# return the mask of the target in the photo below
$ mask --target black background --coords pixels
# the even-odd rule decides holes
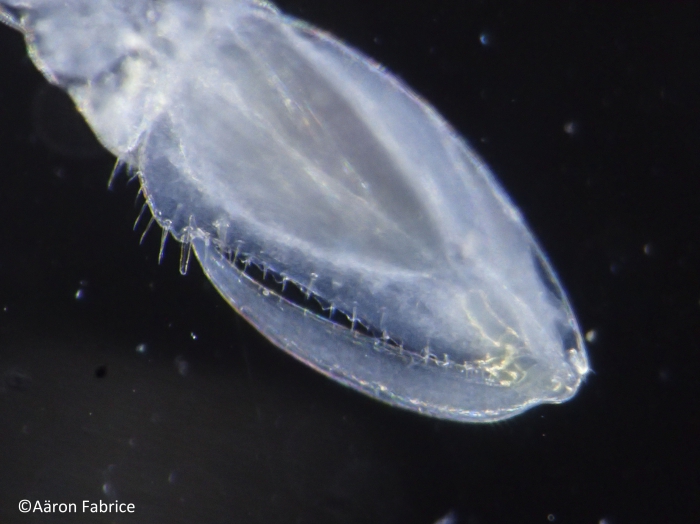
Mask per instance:
[[[331,32],[386,65],[442,113],[491,166],[538,236],[567,290],[584,331],[596,333],[588,349],[593,371],[575,399],[563,405],[539,407],[513,419],[492,425],[468,425],[433,420],[386,406],[329,381],[276,349],[233,313],[194,265],[185,278],[178,273],[179,250],[169,243],[163,264],[156,263],[160,233],[154,228],[139,245],[144,224],[131,230],[141,204],[134,204],[137,187],[121,178],[106,190],[114,159],[88,140],[28,59],[20,35],[2,26],[0,35],[0,523],[51,522],[432,523],[449,513],[451,523],[619,523],[700,521],[698,383],[700,342],[700,6],[682,1],[373,1],[285,0],[280,7]],[[134,515],[21,515],[16,506],[21,499],[79,503],[85,499],[135,503]]]

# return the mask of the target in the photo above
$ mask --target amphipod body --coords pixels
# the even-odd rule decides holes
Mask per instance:
[[[225,299],[275,344],[330,377],[388,403],[438,417],[467,421],[491,421],[506,418],[542,402],[561,402],[573,396],[588,368],[581,334],[561,286],[521,216],[480,160],[431,107],[367,58],[328,35],[284,15],[268,3],[247,0],[0,0],[3,20],[24,32],[32,59],[50,81],[66,89],[104,146],[138,172],[148,203],[158,223],[186,247],[192,246],[204,270]]]

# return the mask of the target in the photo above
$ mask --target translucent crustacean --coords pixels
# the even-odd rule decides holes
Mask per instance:
[[[164,231],[182,243],[185,270],[191,248],[223,297],[275,344],[328,376],[385,402],[434,416],[464,421],[492,421],[509,417],[541,402],[562,403],[574,395],[589,367],[579,329],[560,284],[522,218],[486,167],[434,110],[383,69],[329,35],[284,15],[269,3],[250,0],[0,0],[0,19],[24,33],[31,57],[47,78],[68,92],[104,146],[138,173],[150,210]]]

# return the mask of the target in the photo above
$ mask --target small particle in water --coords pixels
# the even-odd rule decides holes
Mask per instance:
[[[74,296],[76,300],[81,300],[86,297],[85,296],[86,292],[85,289],[88,285],[88,282],[85,280],[81,280],[79,283],[79,287]]]
[[[196,340],[198,339],[198,335],[196,333],[192,332],[191,331],[190,336],[193,339],[191,340]]]
[[[435,524],[457,524],[457,517],[455,512],[454,511],[450,511],[434,523]]]
[[[146,353],[147,349],[147,345],[145,343],[141,343],[136,346],[136,352],[142,354]]]
[[[655,246],[651,243],[646,243],[643,247],[643,251],[645,255],[650,256],[654,255],[655,253]]]
[[[484,46],[488,46],[492,43],[492,39],[490,34],[486,32],[482,32],[479,36],[479,39],[480,43]]]
[[[547,520],[550,522],[554,522],[556,519],[555,515],[551,514],[550,513],[547,517]]]
[[[598,332],[594,329],[590,329],[592,330],[588,330],[585,334],[585,338],[588,343],[593,343],[597,340],[598,336]]]
[[[179,374],[186,377],[189,371],[189,365],[187,361],[181,356],[179,356],[175,358],[175,365],[177,370]]]
[[[6,372],[4,378],[4,382],[7,388],[17,391],[25,391],[30,388],[32,381],[31,377],[27,374],[16,368],[13,368]]]
[[[578,131],[578,127],[577,123],[573,121],[569,121],[564,124],[563,129],[566,134],[570,135],[574,135]]]

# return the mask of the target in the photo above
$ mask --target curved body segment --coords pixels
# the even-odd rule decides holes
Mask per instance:
[[[206,273],[225,299],[275,344],[330,377],[388,403],[434,416],[464,421],[486,422],[507,418],[539,403],[559,403],[574,395],[588,369],[582,337],[563,289],[521,216],[484,164],[436,111],[371,60],[324,33],[280,13],[270,4],[248,0],[3,0],[0,4],[3,19],[24,32],[32,58],[48,79],[67,90],[105,147],[137,170],[150,208],[159,224],[183,244],[192,246]]]

